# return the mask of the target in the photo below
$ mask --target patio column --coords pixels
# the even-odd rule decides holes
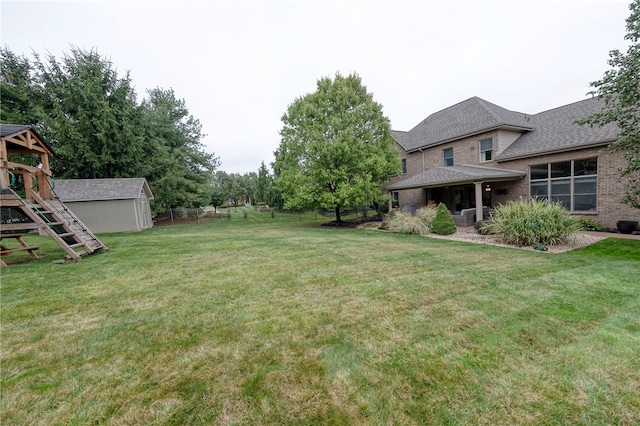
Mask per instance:
[[[483,208],[482,204],[483,200],[482,186],[483,182],[474,182],[475,188],[476,213],[476,221],[479,221],[483,219]]]
[[[393,208],[393,195],[392,191],[388,191],[389,196],[388,205],[388,212],[391,212]]]

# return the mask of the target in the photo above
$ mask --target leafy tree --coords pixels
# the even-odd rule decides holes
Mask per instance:
[[[257,176],[256,172],[249,172],[239,177],[240,182],[241,196],[241,201],[246,204],[252,204],[255,200],[255,196]]]
[[[211,205],[217,209],[219,207],[223,205],[228,198],[225,192],[225,183],[229,176],[223,171],[216,171],[212,178],[211,187]]]
[[[625,187],[625,194],[622,201],[640,210],[640,47],[638,43],[640,36],[640,0],[634,0],[630,5],[631,14],[626,21],[626,28],[627,32],[625,39],[631,42],[625,54],[617,50],[609,51],[610,58],[608,63],[612,68],[606,71],[602,79],[590,84],[596,89],[590,93],[600,96],[606,104],[602,111],[594,114],[581,121],[580,124],[603,125],[616,122],[620,129],[618,139],[610,145],[611,151],[620,153],[627,162],[626,167],[621,170],[621,177],[628,177]]]
[[[389,120],[383,115],[381,104],[375,103],[358,76],[354,74],[344,77],[337,73],[335,79],[323,78],[317,82],[317,91],[294,100],[282,118],[281,143],[275,154],[275,184],[282,193],[286,208],[294,209],[335,208],[336,222],[341,222],[340,209],[366,205],[376,198],[385,182],[401,168],[397,151],[392,148]]]
[[[274,207],[278,209],[283,209],[284,205],[284,201],[281,193],[278,188],[274,185],[272,181],[268,189],[267,196],[267,204],[273,208]]]

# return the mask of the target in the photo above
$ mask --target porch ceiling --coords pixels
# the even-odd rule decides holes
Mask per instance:
[[[487,167],[463,165],[462,166],[438,167],[424,172],[420,174],[388,186],[387,189],[391,191],[405,189],[425,188],[467,184],[478,182],[492,182],[518,180],[525,176],[524,172],[505,169],[499,169]]]

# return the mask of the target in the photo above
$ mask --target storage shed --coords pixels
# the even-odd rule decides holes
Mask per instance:
[[[145,178],[112,178],[110,179],[80,179],[56,180],[54,190],[56,194],[78,217],[87,226],[97,233],[140,231],[151,228],[153,225],[149,201],[154,198]]]

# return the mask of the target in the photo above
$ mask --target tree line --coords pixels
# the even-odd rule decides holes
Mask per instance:
[[[340,209],[370,205],[379,201],[382,184],[398,170],[398,152],[392,149],[389,122],[356,75],[319,79],[317,92],[295,99],[283,117],[282,142],[275,155],[273,176],[262,161],[259,171],[242,174],[217,171],[221,161],[213,154],[204,151],[202,124],[189,113],[184,100],[177,97],[172,89],[155,88],[146,91],[145,97],[139,102],[129,73],[120,76],[110,60],[91,50],[74,47],[61,58],[33,53],[32,59],[14,54],[7,48],[0,49],[0,89],[2,96],[0,119],[2,123],[32,125],[55,151],[50,166],[56,179],[145,177],[155,197],[152,207],[154,215],[172,207],[194,208],[209,205],[261,204],[298,210],[321,208],[335,208],[338,220]]]
[[[226,206],[253,205],[262,205],[279,209],[283,208],[284,204],[280,191],[276,189],[274,182],[274,178],[267,168],[263,161],[257,173],[249,172],[244,174],[234,173],[228,173],[224,171],[215,171],[212,181],[212,190],[211,205],[215,207]]]
[[[61,58],[48,54],[43,56],[34,53],[32,59],[14,54],[7,48],[0,49],[0,91],[2,95],[0,106],[0,123],[32,125],[55,152],[50,164],[54,178],[61,179],[84,178],[115,178],[146,177],[155,197],[152,207],[155,213],[173,206],[194,207],[209,205],[213,194],[211,183],[220,161],[214,154],[205,152],[202,142],[203,135],[201,123],[189,113],[184,100],[177,97],[172,89],[155,88],[147,90],[145,98],[139,103],[129,73],[120,76],[111,62],[96,51],[73,48]]]

